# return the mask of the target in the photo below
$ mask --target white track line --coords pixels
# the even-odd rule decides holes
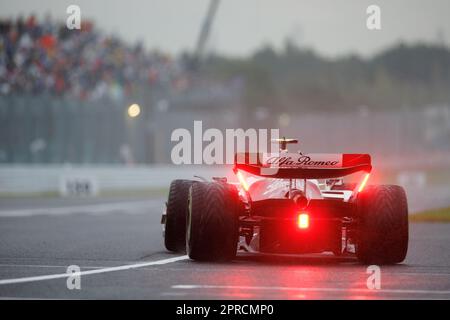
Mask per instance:
[[[67,265],[46,265],[26,264],[0,264],[0,268],[8,267],[17,268],[15,267],[32,268],[67,268]],[[104,266],[80,266],[80,268],[85,269],[101,269],[108,268],[110,267]]]
[[[23,283],[57,279],[65,278],[71,276],[82,276],[96,274],[107,273],[111,272],[127,270],[156,265],[161,265],[189,259],[187,255],[172,258],[149,262],[136,264],[113,267],[93,270],[87,271],[82,271],[78,273],[68,273],[48,275],[22,278],[0,280],[0,285],[11,284]]]
[[[143,200],[141,201],[136,201],[109,203],[104,203],[85,205],[77,205],[60,207],[40,208],[15,209],[7,210],[0,210],[0,217],[23,217],[41,215],[66,215],[76,213],[101,214],[107,214],[113,212],[138,212],[147,210],[151,208],[161,207],[161,201],[151,200]]]
[[[312,288],[294,287],[260,286],[240,286],[218,285],[174,285],[170,287],[173,289],[226,289],[249,290],[257,290],[280,291],[290,291],[313,292],[345,292],[368,293],[391,293],[414,294],[427,294],[450,295],[450,290],[420,290],[398,289],[382,289],[376,290],[353,288]]]

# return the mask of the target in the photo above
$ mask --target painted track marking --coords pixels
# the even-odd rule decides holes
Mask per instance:
[[[0,210],[0,217],[23,217],[43,215],[67,215],[77,213],[84,213],[94,215],[98,215],[119,212],[133,213],[161,207],[161,201],[157,200],[143,200],[141,201],[130,201],[110,203],[103,203],[84,205],[76,205],[59,207],[39,208],[15,209]]]
[[[13,279],[8,279],[0,280],[0,285],[32,282],[50,280],[57,279],[66,278],[70,276],[81,276],[97,274],[113,272],[134,269],[150,266],[158,265],[162,265],[188,259],[189,256],[185,255],[172,258],[154,261],[143,263],[128,265],[113,267],[91,270],[87,271],[83,271],[76,273],[68,273],[48,275],[40,276],[19,278]]]
[[[415,294],[427,294],[450,295],[450,290],[421,290],[399,289],[383,289],[375,290],[355,288],[313,288],[295,287],[263,286],[241,286],[219,285],[174,285],[170,287],[173,289],[183,289],[187,290],[192,289],[226,289],[249,290],[257,290],[280,291],[290,291],[313,292],[345,292],[368,293],[392,293]]]
[[[30,264],[0,264],[0,268],[6,268],[10,267],[13,268],[62,268],[66,269],[68,265],[50,265]],[[111,266],[80,266],[81,269],[101,269],[108,268]]]

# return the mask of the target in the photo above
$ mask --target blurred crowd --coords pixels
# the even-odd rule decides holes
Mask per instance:
[[[87,22],[82,24],[81,30],[70,30],[62,23],[57,23],[47,17],[40,21],[34,16],[14,20],[0,20],[0,95],[23,94],[47,94],[90,100],[109,98],[116,100],[132,95],[137,91],[151,87],[162,87],[168,90],[184,90],[189,84],[188,75],[182,62],[162,53],[148,52],[140,44],[132,45],[127,44],[115,37],[106,35],[95,29],[93,23]]]

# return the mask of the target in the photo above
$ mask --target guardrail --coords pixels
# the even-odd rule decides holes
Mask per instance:
[[[169,165],[133,166],[111,165],[11,165],[1,164],[0,169],[0,196],[42,195],[46,194],[57,195],[91,195],[126,192],[144,190],[167,190],[171,181],[175,179],[193,179],[194,175],[200,176],[210,180],[213,176],[226,177],[231,181],[236,181],[230,166],[217,166],[185,165],[181,166]],[[406,166],[400,170],[394,166],[385,166],[375,165],[381,175],[379,179],[385,183],[393,183],[402,185],[407,188],[411,187],[424,189],[433,185],[448,188],[448,166],[444,169],[436,169],[433,165],[434,170],[422,165],[421,169],[410,169]],[[382,172],[387,169],[389,173]]]
[[[214,176],[230,176],[231,169],[224,167],[186,166],[137,166],[133,167],[115,166],[80,166],[46,165],[33,166],[27,165],[0,165],[0,194],[5,195],[38,194],[54,193],[63,195],[70,194],[90,194],[94,195],[98,193],[132,190],[160,189],[168,188],[171,181],[175,179],[192,179],[194,174],[209,179]]]

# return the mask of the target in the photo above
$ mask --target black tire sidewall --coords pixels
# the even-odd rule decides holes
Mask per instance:
[[[219,261],[228,261],[235,257],[237,249],[238,233],[239,229],[238,224],[238,216],[239,200],[237,189],[233,186],[222,183],[201,183],[199,182],[191,186],[189,197],[189,207],[187,221],[186,245],[188,254],[191,258],[196,260]]]
[[[356,253],[358,258],[362,263],[369,264],[392,264],[402,262],[405,258],[407,253],[409,232],[408,231],[408,211],[406,195],[402,187],[393,185],[380,185],[376,186],[369,186],[362,192],[358,195],[357,204],[358,225]]]
[[[191,186],[195,181],[179,179],[172,181],[168,197],[166,214],[165,233],[164,241],[167,249],[176,252],[184,252],[185,250],[186,217],[188,209],[188,200],[189,190]]]

